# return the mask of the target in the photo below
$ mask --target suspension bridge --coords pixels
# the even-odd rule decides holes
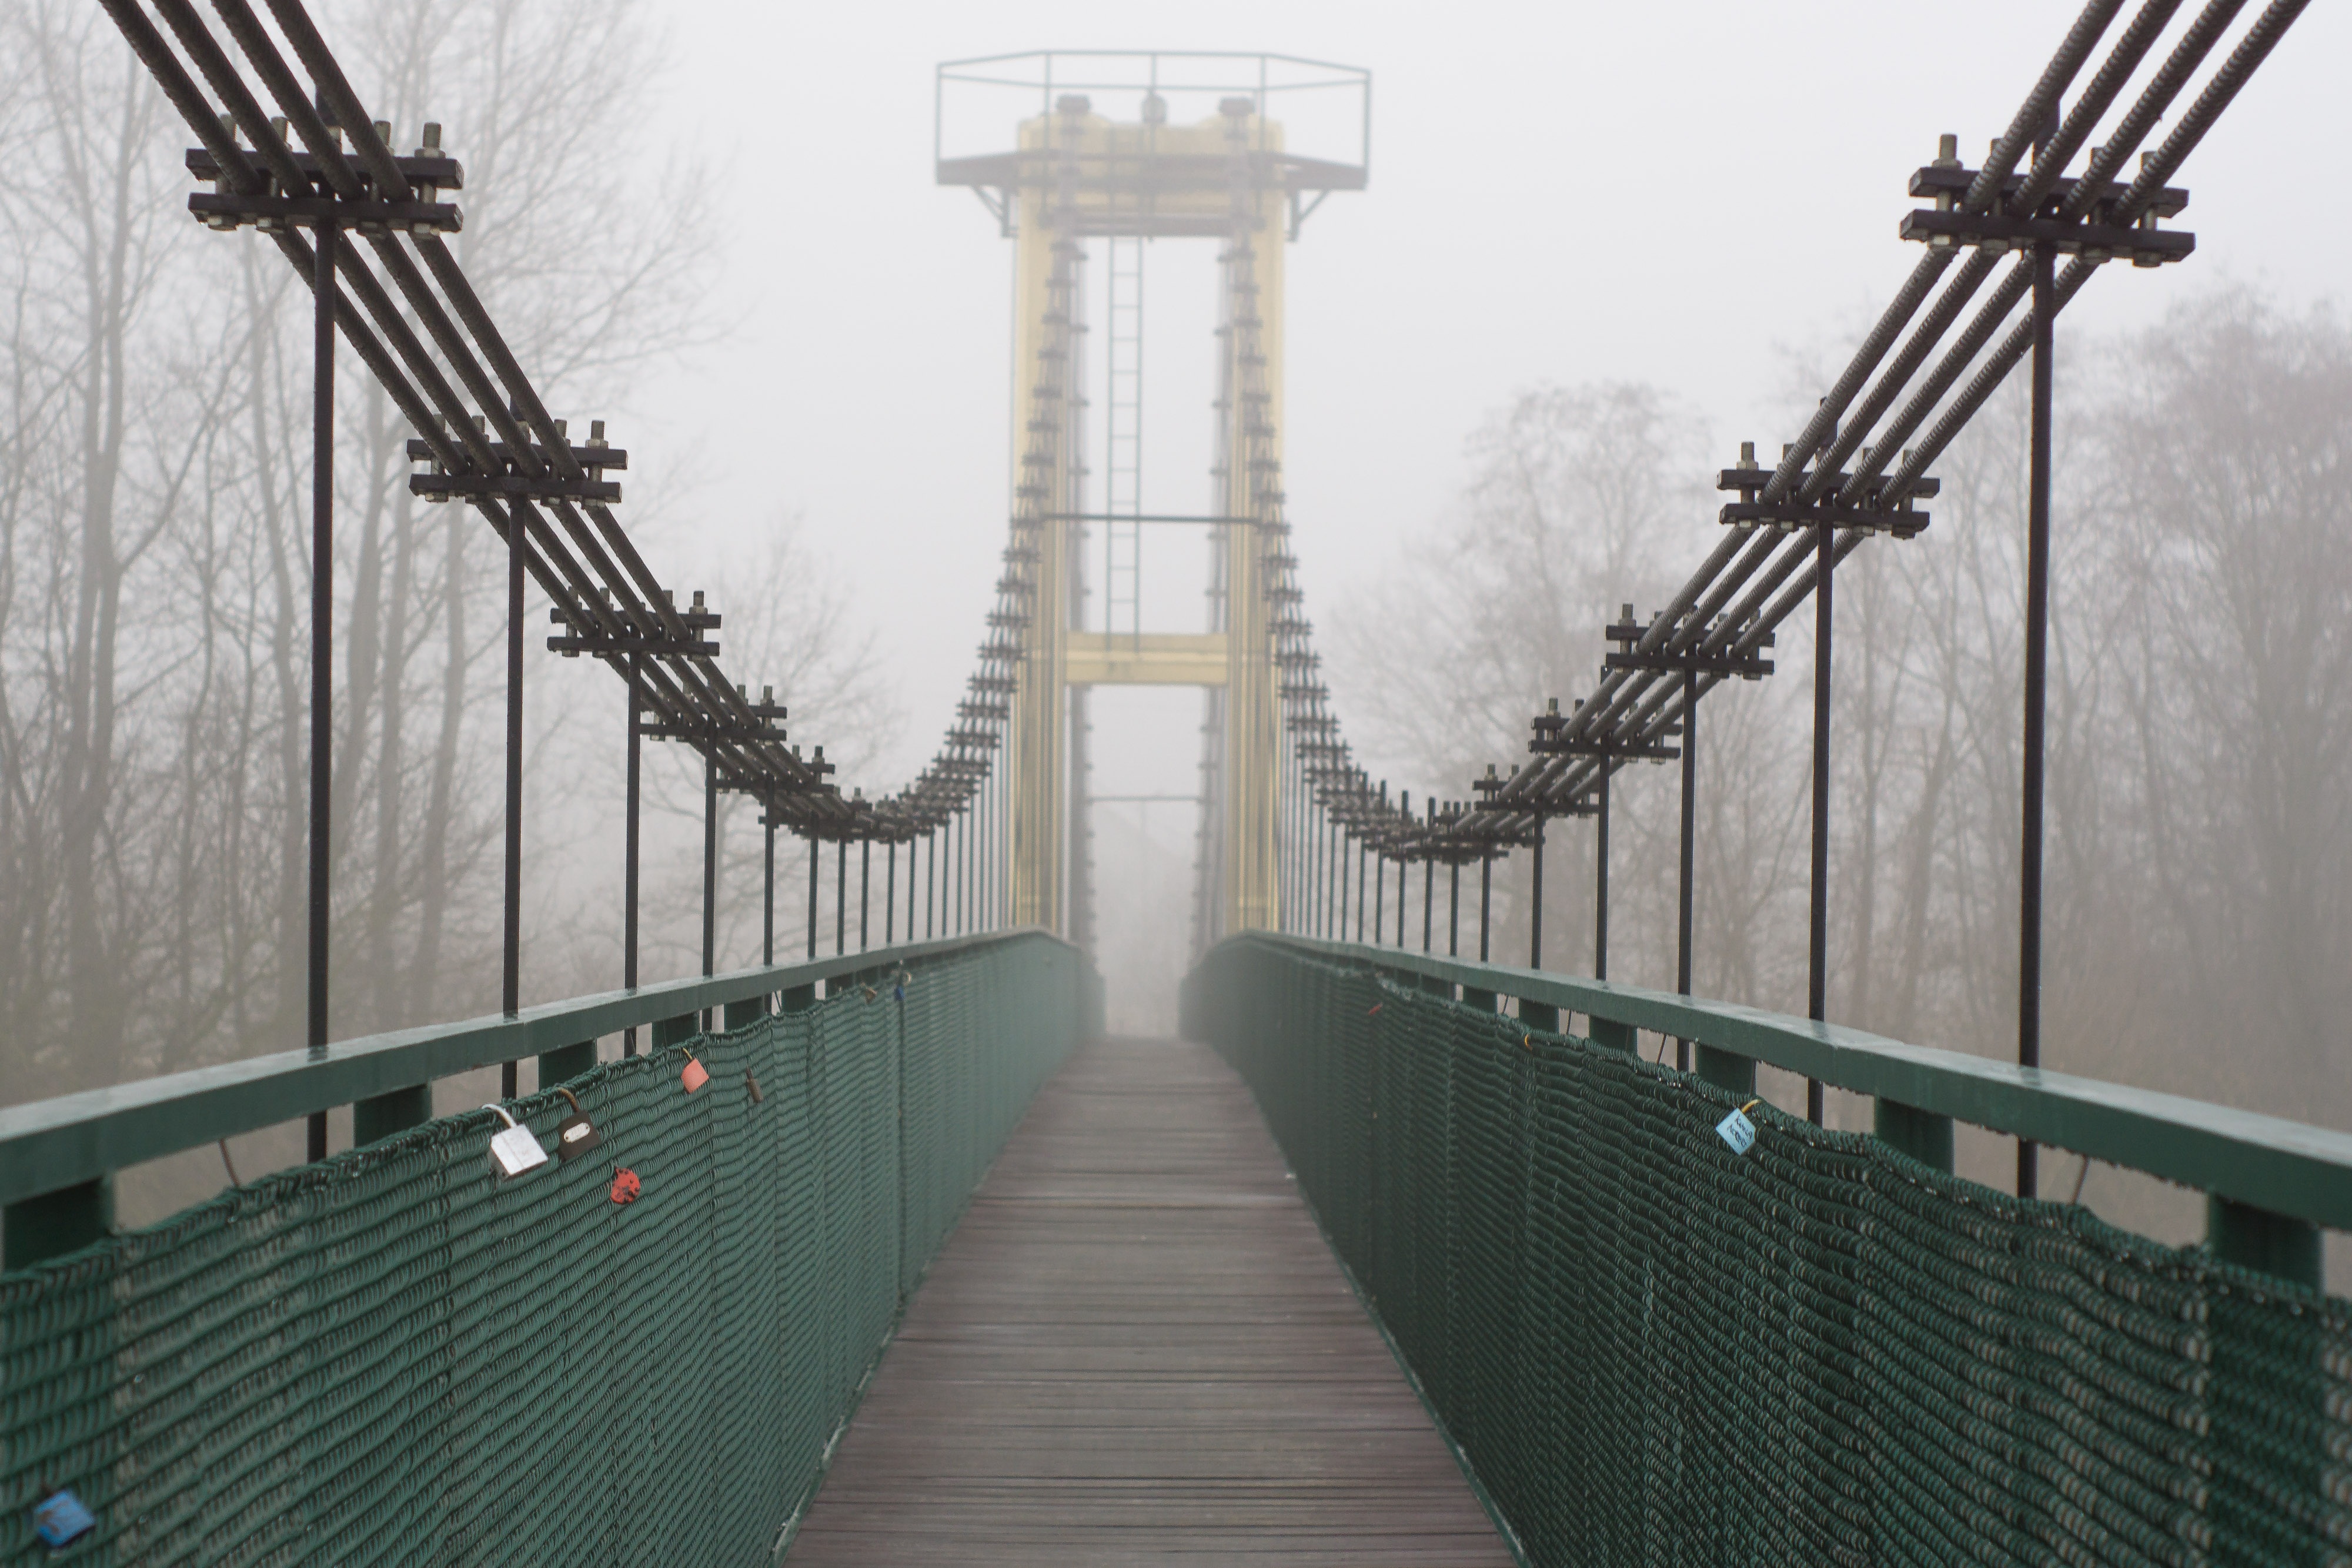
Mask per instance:
[[[1278,56],[1027,55],[942,67],[940,89],[1007,86],[1026,98],[993,148],[938,158],[939,182],[973,190],[1016,249],[1016,475],[1008,541],[967,695],[929,765],[895,791],[852,787],[721,659],[719,606],[662,583],[619,519],[625,451],[552,414],[445,240],[463,225],[463,152],[376,120],[301,0],[100,0],[191,134],[189,212],[225,245],[270,246],[310,287],[315,333],[309,1038],[299,1049],[0,1111],[0,1560],[10,1563],[1016,1562],[2343,1563],[2352,1558],[2352,1305],[2322,1291],[2322,1233],[2352,1227],[2352,1136],[2040,1067],[2041,855],[2053,324],[2094,279],[2190,257],[2177,173],[2301,13],[2295,0],[2090,0],[1978,163],[1948,138],[1907,175],[1913,270],[1791,442],[1721,469],[1721,540],[1654,615],[1623,611],[1592,691],[1532,713],[1526,756],[1416,810],[1357,766],[1319,669],[1281,477],[1283,255],[1326,198],[1368,187],[1370,76]],[[1933,549],[1937,461],[2021,364],[2032,382],[2017,1053],[2001,1061],[1871,1037],[1825,1016],[1834,568],[1856,549]],[[410,422],[414,494],[473,511],[504,543],[507,571],[503,1004],[498,1015],[363,1039],[329,1039],[334,371],[339,341]],[[1769,675],[1775,632],[1811,602],[1815,625],[1810,1018],[1691,996],[1695,763],[1703,701]],[[1087,695],[1128,682],[1206,692],[1193,951],[1178,1041],[1108,1040],[1091,948]],[[611,993],[520,1006],[526,590],[551,605],[547,650],[608,667],[626,767],[623,972]],[[1213,500],[1201,514],[1147,512],[1140,476],[1146,244],[1213,246],[1219,283]],[[1681,764],[1680,989],[1658,993],[1607,978],[1612,779],[1635,761]],[[706,776],[701,975],[639,983],[640,746],[690,747]],[[1547,968],[1538,901],[1524,965],[1492,949],[1492,871],[1574,821],[1597,847],[1591,977]],[[287,1123],[308,1128],[308,1159],[142,1228],[114,1223],[118,1172]],[[2206,1241],[2164,1247],[2041,1194],[2042,1149],[2138,1170],[2206,1195]],[[758,801],[767,918],[760,966],[714,973],[720,792]],[[1144,630],[1144,538],[1204,539],[1212,608],[1198,632]],[[1953,1174],[1956,1124],[2015,1141],[2015,1180],[1997,1189]],[[1353,94],[1354,152],[1305,150],[1286,109]],[[1825,1086],[1871,1098],[1871,1134],[1822,1126]],[[435,1085],[497,1066],[496,1105],[436,1104]],[[804,950],[775,952],[777,898],[806,898]],[[1759,1063],[1805,1081],[1801,1108],[1758,1096]]]

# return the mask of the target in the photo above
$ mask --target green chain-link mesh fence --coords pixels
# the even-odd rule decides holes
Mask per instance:
[[[490,1112],[448,1116],[375,1145],[268,1178],[58,1262],[0,1278],[0,1563],[47,1563],[29,1512],[51,1487],[68,1486],[96,1512],[99,1529],[58,1555],[76,1563],[731,1565],[764,1562],[809,1497],[898,1311],[1033,1094],[1077,1040],[1091,999],[1080,958],[1038,936],[919,962],[898,1002],[889,981],[731,1032],[600,1067],[571,1082],[604,1138],[593,1154],[502,1182],[488,1166]],[[546,1144],[569,1107],[542,1092],[516,1105]],[[624,1207],[607,1196],[617,1166],[639,1175],[643,1196]],[[678,1078],[689,1049],[712,1074],[692,1095]]]
[[[1187,1023],[1244,1073],[1325,1227],[1528,1559],[1538,1564],[2342,1564],[2352,1562],[2352,1304],[2114,1229],[2076,1206],[2021,1200],[1923,1166],[1866,1136],[1826,1131],[1759,1107],[1759,1141],[1743,1158],[1713,1133],[1733,1097],[1629,1052],[1549,1033],[1391,981],[1245,939],[1219,947],[1187,983]]]

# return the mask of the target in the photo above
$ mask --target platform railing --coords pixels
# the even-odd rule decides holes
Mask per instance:
[[[87,1564],[204,1561],[736,1563],[771,1560],[785,1547],[906,1301],[1036,1090],[1101,1019],[1101,985],[1077,950],[1041,932],[1019,932],[906,946],[658,987],[190,1072],[0,1112],[11,1242],[40,1253],[0,1273],[0,1566],[49,1562],[39,1526],[88,1526],[62,1550]],[[352,1149],[246,1181],[153,1226],[104,1228],[105,1186],[123,1166],[349,1103],[361,1137]],[[429,1117],[432,1082],[526,1054],[541,1058],[540,1090],[498,1104]],[[593,1042],[633,1026],[650,1033],[649,1051],[599,1061]]]
[[[735,1029],[768,1011],[791,1011],[886,973],[1044,936],[1015,929],[916,943],[592,995],[487,1017],[359,1037],[324,1048],[271,1053],[0,1109],[0,1215],[5,1215],[4,1268],[16,1270],[89,1244],[112,1229],[114,1174],[143,1163],[326,1111],[352,1107],[353,1145],[369,1145],[432,1118],[431,1083],[502,1062],[535,1058],[542,1091],[595,1066],[598,1040],[644,1030],[651,1050],[669,1048],[714,1026]],[[1099,978],[1087,972],[1095,1017],[1102,1007]]]
[[[2352,1302],[2320,1293],[2320,1230],[2352,1226],[2352,1135],[2147,1091],[2011,1065],[1749,1009],[1521,969],[1258,933],[1214,947],[1183,984],[1184,1026],[1242,1071],[1334,1246],[1502,1522],[1530,1563],[2326,1563],[2342,1561],[2352,1526]],[[2207,1244],[2171,1248],[2112,1227],[2078,1204],[2021,1198],[1953,1176],[1953,1124],[1967,1122],[2197,1188],[2210,1200]],[[1755,1093],[1758,1062],[1874,1097],[1874,1133],[1838,1132],[1779,1111]],[[1673,1040],[1693,1042],[1696,1071],[1675,1070]]]
[[[1259,932],[1235,940],[1281,947],[1435,988],[1470,1006],[1515,1017],[1531,1030],[1557,1032],[1566,1019],[1580,1017],[1593,1043],[1633,1051],[1639,1032],[1691,1042],[1693,1076],[1742,1097],[1754,1094],[1759,1062],[1874,1098],[1874,1135],[1941,1171],[1953,1169],[1953,1123],[1964,1123],[2146,1174],[2207,1196],[2209,1243],[2218,1256],[2316,1288],[2321,1275],[2320,1230],[2352,1230],[2352,1134],[2193,1099],[1893,1040],[1853,1029],[1748,1008],[1560,974]]]

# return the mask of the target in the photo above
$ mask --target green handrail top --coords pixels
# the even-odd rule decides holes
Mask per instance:
[[[0,1206],[79,1185],[134,1165],[339,1106],[472,1070],[583,1043],[615,1032],[843,977],[1011,942],[1041,939],[1068,948],[1061,939],[1038,928],[1016,928],[671,981],[524,1009],[520,1013],[393,1031],[308,1050],[277,1052],[0,1109]]]
[[[1886,1039],[1854,1029],[1615,983],[1346,943],[1255,931],[1227,939],[1306,953],[1334,961],[1464,986],[1685,1040],[1853,1091],[2148,1174],[2235,1202],[2329,1228],[2352,1229],[2352,1134],[2179,1096]]]

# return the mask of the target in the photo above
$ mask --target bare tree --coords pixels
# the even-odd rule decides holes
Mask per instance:
[[[251,240],[206,234],[184,216],[184,131],[101,12],[45,0],[0,0],[0,142],[16,175],[0,195],[7,361],[0,423],[0,1022],[8,1031],[7,1095],[19,1097],[287,1044],[301,1018],[308,669],[308,341],[288,326],[308,305],[297,280]],[[541,389],[574,405],[618,398],[628,370],[702,341],[709,218],[698,164],[662,160],[635,127],[662,51],[655,13],[641,0],[369,0],[329,19],[363,91],[408,134],[431,112],[469,164],[465,264]],[[335,821],[337,1032],[451,1013],[495,974],[464,934],[494,923],[495,878],[476,851],[496,830],[493,650],[504,632],[494,536],[468,510],[420,508],[407,494],[404,426],[366,376],[341,380]],[[541,712],[541,747],[562,715]]]
[[[2352,332],[2326,310],[2293,319],[2242,291],[2191,301],[2155,331],[2107,344],[2071,337],[2062,361],[2049,735],[2046,1057],[2054,1065],[2339,1123],[2352,1113],[2326,1070],[2332,1021],[2352,996],[2352,570],[2336,541],[2352,413]],[[1934,527],[1907,544],[1874,543],[1842,567],[1832,888],[1832,1016],[1908,1039],[2007,1056],[2015,1041],[2025,416],[2022,387],[2008,387],[1944,457]],[[1703,517],[1709,502],[1675,493],[1672,476],[1704,467],[1687,452],[1612,418],[1667,406],[1658,394],[1601,389],[1523,396],[1482,431],[1462,513],[1432,545],[1415,548],[1341,624],[1339,688],[1377,696],[1352,727],[1405,778],[1444,779],[1521,751],[1526,715],[1575,685],[1615,606],[1649,598],[1696,549],[1639,551],[1680,505]],[[1728,999],[1793,1008],[1803,971],[1806,627],[1784,626],[1773,682],[1719,691],[1701,711],[1697,986]],[[1671,973],[1674,787],[1636,770],[1616,788],[1611,975],[1656,982]],[[1546,961],[1580,968],[1589,835],[1556,822],[1547,857]],[[1509,892],[1505,955],[1524,949],[1526,856],[1496,885]]]
[[[2146,829],[2138,846],[2170,976],[2167,999],[2199,1086],[2220,1097],[2279,1104],[2333,1082],[2327,1057],[2352,995],[2352,793],[2343,787],[2352,758],[2352,567],[2341,545],[2347,462],[2352,460],[2352,333],[2324,309],[2293,320],[2248,293],[2206,300],[2133,341],[2104,433],[2108,481],[2127,521],[2116,544],[2115,581],[2127,592],[2131,637],[2121,659]]]

